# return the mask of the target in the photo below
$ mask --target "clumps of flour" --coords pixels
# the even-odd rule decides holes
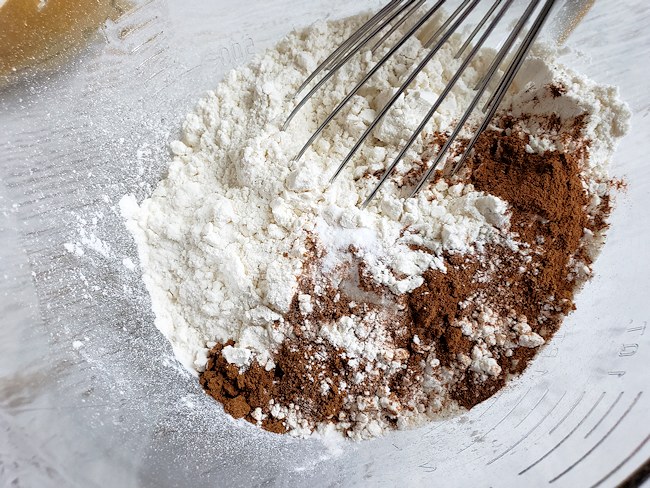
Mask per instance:
[[[230,72],[216,90],[208,94],[184,122],[182,139],[170,145],[175,155],[167,176],[148,199],[138,205],[131,195],[121,201],[122,212],[138,244],[144,280],[151,294],[158,328],[169,338],[179,359],[188,367],[201,370],[206,360],[206,342],[234,339],[240,348],[249,349],[257,360],[267,361],[271,352],[289,333],[281,327],[273,327],[289,309],[303,265],[307,232],[321,237],[335,260],[336,251],[355,245],[363,255],[374,280],[398,293],[410,292],[422,283],[421,274],[427,269],[441,266],[442,260],[412,249],[412,245],[423,246],[438,254],[447,249],[465,252],[491,240],[508,226],[507,205],[496,197],[473,191],[471,187],[440,184],[421,193],[417,199],[404,200],[392,181],[372,206],[364,211],[357,206],[375,182],[354,177],[366,171],[384,169],[426,111],[427,104],[446,84],[437,71],[441,64],[451,68],[459,64],[453,55],[461,40],[456,40],[441,50],[439,62],[433,63],[401,99],[394,116],[388,117],[333,186],[328,184],[331,174],[413,62],[423,51],[421,41],[414,37],[353,100],[298,163],[291,161],[320,121],[351,88],[358,74],[377,60],[367,52],[342,69],[321,96],[308,103],[285,133],[279,129],[292,106],[291,97],[309,72],[307,68],[322,59],[366,18],[362,16],[338,22],[316,24],[307,31],[293,33],[250,65]],[[432,122],[432,128],[447,128],[454,121],[456,107],[472,96],[475,75],[463,80]],[[477,57],[476,70],[489,61],[489,57]],[[421,141],[410,151],[413,159],[422,149]],[[409,170],[406,162],[398,167],[398,175]]]

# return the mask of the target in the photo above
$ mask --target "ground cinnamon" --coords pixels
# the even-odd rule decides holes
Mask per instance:
[[[201,376],[201,384],[234,418],[243,418],[273,432],[285,432],[288,421],[273,413],[274,405],[292,406],[298,417],[310,424],[346,422],[360,414],[358,404],[383,389],[391,393],[381,401],[394,406],[385,407],[384,420],[397,424],[399,411],[416,410],[412,398],[421,397],[428,359],[432,353],[453,378],[445,384],[447,401],[468,409],[500,390],[511,375],[521,373],[539,349],[535,346],[509,347],[501,340],[489,346],[489,355],[499,363],[501,371],[492,376],[474,371],[468,365],[477,343],[460,328],[463,322],[480,320],[481,310],[491,310],[503,320],[525,321],[530,330],[548,341],[573,307],[573,298],[579,278],[572,268],[576,260],[587,267],[591,262],[582,240],[585,228],[602,233],[611,207],[608,195],[591,215],[586,211],[588,197],[580,175],[588,153],[580,137],[583,121],[580,117],[561,123],[551,117],[536,121],[576,146],[570,153],[554,150],[536,154],[530,151],[528,134],[520,128],[521,121],[503,115],[492,128],[480,136],[463,176],[454,178],[507,201],[511,210],[511,232],[518,240],[518,249],[495,243],[472,255],[444,254],[446,273],[434,269],[424,273],[424,284],[409,294],[397,297],[372,282],[361,263],[351,260],[345,273],[356,274],[360,290],[377,298],[361,303],[327,280],[319,270],[321,256],[316,242],[311,245],[311,255],[290,312],[283,318],[293,325],[295,337],[285,341],[274,356],[275,367],[268,372],[255,362],[244,372],[227,363],[221,354],[223,343],[213,347],[206,370]],[[388,298],[392,304],[390,320],[385,323],[401,366],[395,370],[371,364],[358,364],[319,337],[309,336],[305,323],[328,325],[351,313],[364,316],[382,308],[377,304]],[[313,310],[305,314],[296,297],[305,293],[314,299]],[[403,179],[403,185],[413,184],[426,169],[426,161]],[[431,145],[444,143],[445,134],[433,134]],[[562,94],[562,87],[548,87],[555,93]],[[364,379],[358,382],[360,371]]]

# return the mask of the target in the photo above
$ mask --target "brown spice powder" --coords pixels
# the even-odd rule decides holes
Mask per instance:
[[[410,400],[421,392],[427,351],[434,351],[443,368],[456,371],[453,381],[447,387],[449,399],[464,408],[470,408],[501,389],[510,376],[522,372],[538,350],[533,347],[518,347],[512,350],[494,344],[489,351],[501,367],[501,373],[488,378],[459,365],[459,357],[471,355],[475,344],[458,326],[459,321],[475,319],[480,307],[487,307],[503,317],[525,317],[530,328],[546,340],[550,339],[573,306],[576,278],[570,267],[571,259],[579,259],[588,266],[591,262],[581,245],[585,227],[593,232],[603,232],[610,209],[609,197],[605,197],[594,215],[588,215],[586,209],[588,198],[580,174],[586,155],[584,144],[568,154],[553,150],[539,155],[527,152],[528,135],[519,129],[518,121],[505,116],[499,120],[498,127],[485,132],[478,140],[462,181],[509,202],[511,211],[511,231],[518,235],[520,250],[499,244],[488,245],[483,252],[470,255],[447,254],[443,256],[447,271],[430,270],[424,273],[424,284],[405,297],[388,296],[396,306],[388,329],[396,351],[400,352],[403,367],[393,372],[375,370],[360,384],[355,383],[354,372],[364,371],[364,366],[352,368],[345,352],[310,334],[313,324],[329,324],[353,312],[360,315],[378,309],[377,300],[359,305],[342,290],[329,284],[316,293],[321,253],[314,243],[290,311],[285,318],[293,327],[295,338],[286,340],[274,356],[275,367],[269,372],[255,362],[243,373],[226,362],[221,353],[224,345],[218,343],[211,351],[206,371],[200,375],[201,384],[234,418],[244,418],[270,431],[281,433],[287,429],[287,423],[270,415],[271,403],[294,406],[311,426],[324,422],[350,421],[350,404],[384,386],[390,387],[391,395],[406,410],[415,408]],[[348,273],[358,273],[358,288],[379,298],[387,298],[388,292],[375,284],[368,276],[362,263],[352,263]],[[565,140],[579,142],[583,120],[579,116],[567,130],[551,117],[543,121],[548,130],[560,132]],[[299,309],[298,293],[310,294],[315,300],[313,311],[307,315]],[[415,168],[404,181],[416,180],[420,172]],[[393,423],[398,413],[390,411],[384,419]],[[264,416],[262,421],[252,415],[258,407]],[[444,136],[434,134],[433,143],[440,145]]]
[[[224,405],[225,411],[235,418],[244,418],[249,421],[255,423],[252,413],[257,408],[268,414],[271,400],[280,404],[287,405],[291,403],[300,404],[303,415],[317,422],[331,420],[341,410],[342,402],[336,384],[332,384],[328,394],[322,395],[319,381],[328,378],[346,377],[347,373],[336,351],[324,344],[316,345],[298,340],[284,342],[276,355],[277,362],[275,368],[268,372],[255,362],[242,374],[237,367],[227,363],[221,353],[224,345],[218,344],[212,349],[206,370],[200,377],[201,384],[210,395]],[[267,418],[262,425],[265,429],[282,434],[286,429],[282,422]],[[308,359],[316,354],[330,360],[313,362]],[[235,345],[231,340],[226,345]]]

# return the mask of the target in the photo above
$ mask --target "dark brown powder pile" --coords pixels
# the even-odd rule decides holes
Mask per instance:
[[[360,302],[319,272],[320,254],[315,244],[291,310],[284,319],[292,325],[295,337],[285,341],[274,356],[275,367],[268,371],[255,362],[244,372],[227,363],[221,354],[222,343],[212,349],[206,371],[199,377],[202,385],[234,418],[243,418],[273,432],[284,432],[290,427],[285,417],[272,414],[274,403],[292,409],[308,429],[322,423],[341,423],[345,430],[369,411],[357,405],[385,394],[373,412],[387,425],[396,426],[400,415],[420,413],[422,406],[434,401],[431,392],[422,394],[430,358],[433,354],[446,374],[437,411],[456,405],[468,409],[500,390],[511,375],[520,373],[537,352],[537,345],[511,344],[514,332],[485,346],[501,368],[497,375],[484,375],[468,367],[478,340],[463,331],[462,324],[480,322],[488,309],[506,323],[525,323],[545,340],[550,339],[573,306],[573,295],[579,283],[574,267],[592,264],[581,244],[585,228],[595,233],[603,231],[610,208],[607,196],[594,214],[587,214],[588,195],[580,175],[588,149],[580,138],[583,120],[579,117],[561,126],[553,117],[538,121],[576,147],[572,152],[549,151],[537,155],[528,151],[529,136],[519,127],[522,121],[503,116],[496,127],[482,134],[461,180],[510,203],[511,229],[520,245],[515,249],[500,242],[471,255],[444,254],[446,273],[433,269],[424,273],[424,283],[410,294],[397,296],[378,286],[365,273],[363,263],[353,259],[345,272],[369,298]],[[363,320],[384,311],[382,326],[387,332],[398,368],[354,361],[312,331],[352,313]],[[316,298],[310,313],[300,312],[297,295],[306,294]],[[445,137],[436,133],[431,142],[439,145]],[[418,179],[415,172],[404,179],[407,185]]]
[[[447,256],[447,274],[432,270],[425,273],[425,284],[411,294],[410,301],[414,322],[420,325],[418,334],[433,334],[440,345],[440,358],[454,358],[460,351],[469,355],[472,345],[451,323],[472,314],[472,306],[461,309],[458,305],[473,296],[481,296],[481,302],[504,314],[513,313],[526,316],[533,331],[549,340],[560,325],[565,314],[572,310],[576,283],[569,266],[570,258],[580,253],[580,244],[585,228],[598,231],[610,210],[608,202],[601,207],[597,219],[589,219],[585,209],[588,198],[579,173],[585,156],[583,147],[570,154],[555,151],[533,155],[526,150],[528,137],[517,130],[517,121],[504,116],[500,121],[500,130],[489,130],[480,137],[468,165],[468,179],[477,189],[497,196],[508,202],[512,211],[511,231],[519,234],[519,240],[531,249],[527,260],[519,253],[502,246],[492,246],[481,255],[469,257]],[[451,392],[453,398],[466,409],[490,396],[505,384],[507,373],[520,374],[537,351],[532,348],[518,348],[511,357],[502,356],[496,347],[492,354],[498,358],[503,370],[502,374],[485,382],[479,382],[469,373]],[[579,117],[573,123],[568,137],[577,137],[583,121]],[[488,270],[493,279],[486,282],[478,282],[470,278]],[[553,313],[543,313],[550,308]]]
[[[206,370],[199,380],[208,393],[224,405],[224,410],[235,418],[244,418],[254,422],[252,415],[254,409],[258,408],[267,413],[271,399],[281,404],[297,403],[302,407],[301,413],[318,422],[329,421],[336,417],[342,406],[342,398],[335,383],[332,384],[328,393],[323,395],[320,390],[320,380],[327,378],[340,379],[348,377],[349,373],[337,352],[330,346],[297,340],[284,342],[276,355],[276,366],[268,372],[255,361],[245,373],[241,374],[236,366],[228,363],[220,353],[225,345],[234,345],[231,341],[224,345],[218,344],[212,349]],[[286,430],[282,422],[267,417],[262,423],[263,428],[272,432],[282,433]],[[323,361],[309,361],[316,355],[323,357]]]

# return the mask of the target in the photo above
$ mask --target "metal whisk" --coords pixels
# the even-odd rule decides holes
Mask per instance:
[[[438,0],[430,8],[422,10],[428,0],[392,0],[371,18],[324,60],[299,88],[295,98],[320,76],[319,80],[297,104],[285,123],[283,129],[287,128],[294,117],[313,95],[324,86],[331,77],[356,54],[366,49],[375,51],[390,38],[409,19],[414,23],[394,44],[388,51],[362,78],[320,125],[294,159],[300,159],[325,128],[370,78],[413,36],[441,9],[447,0]],[[463,0],[439,28],[424,44],[428,52],[378,114],[343,160],[332,177],[333,182],[394,104],[445,43],[460,27],[480,4],[489,4],[488,8],[455,56],[458,60],[472,46],[460,65],[411,137],[384,172],[378,183],[363,203],[363,207],[367,206],[416,140],[488,38],[513,4],[513,0],[496,0],[490,4],[484,0]],[[490,85],[501,65],[508,59],[499,82],[482,109],[484,117],[450,173],[455,174],[463,165],[480,135],[488,126],[557,0],[545,0],[539,9],[540,0],[527,0],[527,5],[487,70],[475,88],[475,95],[445,143],[438,152],[430,167],[413,190],[410,196],[415,196],[427,182],[432,174],[446,158],[447,153]],[[513,49],[522,32],[532,18],[532,23],[514,51]],[[474,38],[480,35],[479,39],[472,45]]]

